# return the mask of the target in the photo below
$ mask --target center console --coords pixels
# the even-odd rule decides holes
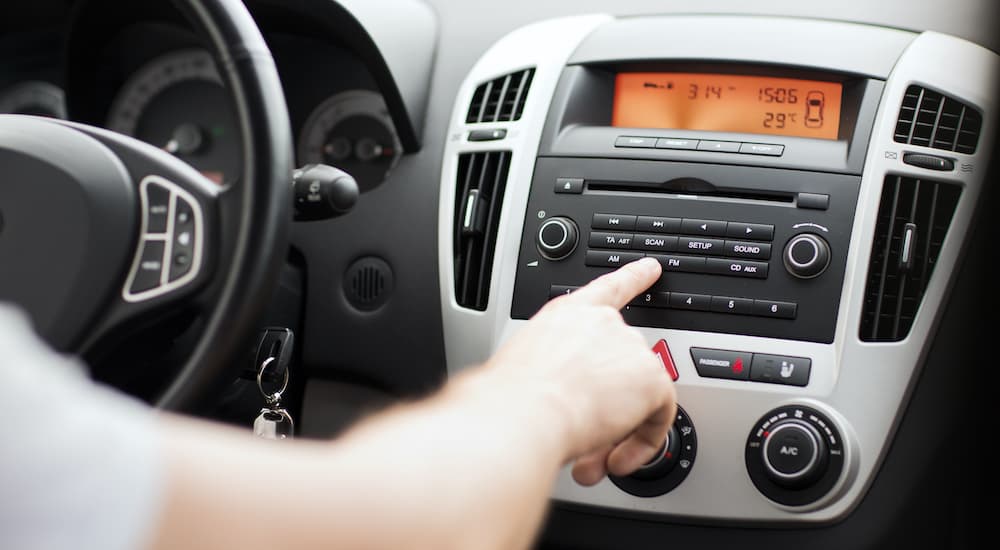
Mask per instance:
[[[439,261],[449,371],[481,362],[547,303],[632,260],[652,256],[664,267],[661,279],[622,310],[624,319],[643,333],[675,380],[680,406],[677,420],[656,458],[633,475],[584,488],[562,474],[553,498],[604,513],[700,522],[788,524],[831,522],[846,515],[863,497],[890,442],[960,254],[992,145],[998,59],[992,52],[947,36],[833,22],[754,17],[698,16],[615,18],[600,15],[553,20],[522,28],[501,40],[474,66],[458,96],[443,161]]]

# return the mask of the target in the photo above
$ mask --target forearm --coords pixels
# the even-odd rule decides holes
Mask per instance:
[[[167,449],[170,466],[170,492],[157,541],[162,548],[234,547],[249,548],[301,547],[388,548],[515,548],[528,546],[544,513],[555,473],[567,457],[567,443],[557,409],[541,395],[528,388],[500,387],[486,370],[460,377],[431,399],[393,409],[366,421],[335,443],[270,443],[251,439],[247,434],[219,428],[207,431],[186,421],[167,420]]]

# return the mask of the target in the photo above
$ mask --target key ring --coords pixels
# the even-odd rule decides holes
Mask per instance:
[[[267,368],[276,359],[273,357],[268,357],[263,361],[256,377],[259,390],[269,405],[274,405],[279,402],[283,393],[286,389],[289,381],[289,373],[287,367],[284,372],[282,384],[279,390],[269,395],[263,388],[263,375]]]

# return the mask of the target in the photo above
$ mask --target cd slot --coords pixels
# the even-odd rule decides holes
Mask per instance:
[[[725,188],[719,188],[703,180],[697,180],[693,178],[685,178],[681,180],[673,180],[666,182],[637,182],[619,181],[585,180],[586,192],[602,192],[619,194],[628,193],[658,194],[680,198],[689,197],[718,199],[734,201],[748,201],[774,203],[789,205],[795,205],[797,193]]]

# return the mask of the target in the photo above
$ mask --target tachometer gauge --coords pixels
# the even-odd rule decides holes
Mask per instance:
[[[156,58],[137,71],[123,86],[111,107],[107,124],[109,129],[134,137],[162,148],[188,163],[211,179],[219,183],[230,183],[238,179],[241,169],[240,137],[235,112],[210,55],[204,50],[182,50]]]
[[[48,82],[40,81],[26,81],[12,86],[0,93],[0,113],[32,115],[63,119],[67,116],[64,93],[62,89]]]
[[[308,118],[303,127],[298,144],[298,156],[300,164],[322,163],[331,165],[349,173],[355,178],[361,191],[367,191],[383,183],[401,155],[401,145],[382,97],[378,93],[364,90],[351,90],[331,97],[318,106]]]

